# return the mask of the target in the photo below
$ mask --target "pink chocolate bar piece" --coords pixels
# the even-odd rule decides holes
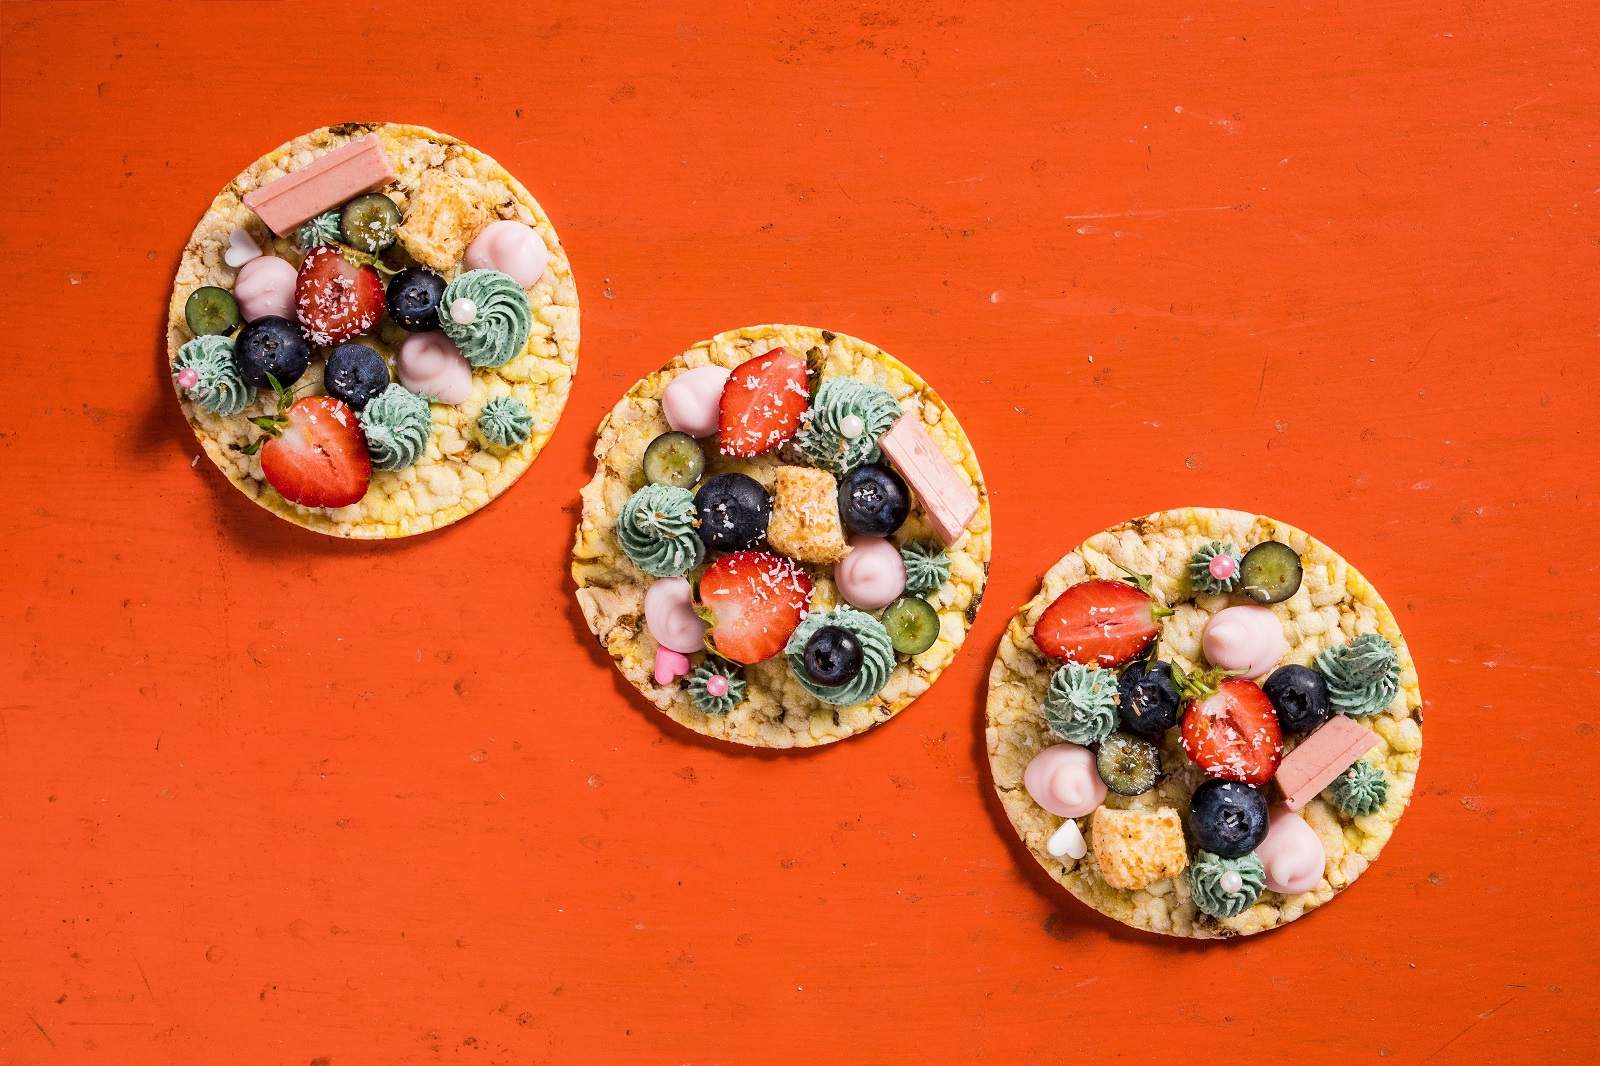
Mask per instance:
[[[902,415],[880,439],[880,446],[922,501],[931,523],[947,546],[953,544],[960,536],[979,509],[979,501],[954,467],[926,432],[915,415]]]
[[[1290,811],[1299,811],[1334,780],[1381,741],[1378,736],[1348,717],[1336,713],[1287,755],[1277,770],[1276,779],[1284,795],[1286,808]]]
[[[277,235],[284,236],[306,221],[363,193],[373,191],[394,180],[397,176],[378,136],[370,133],[318,158],[311,163],[246,194],[242,199]]]

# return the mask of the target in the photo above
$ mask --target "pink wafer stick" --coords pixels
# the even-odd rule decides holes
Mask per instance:
[[[880,438],[879,445],[921,500],[933,527],[946,545],[954,544],[979,509],[980,503],[951,462],[945,457],[914,415],[903,415]]]
[[[370,133],[318,158],[308,165],[245,194],[243,200],[277,235],[286,236],[304,222],[363,193],[373,191],[394,180],[397,176],[378,136]]]
[[[1286,808],[1290,811],[1298,811],[1342,773],[1380,742],[1377,735],[1342,714],[1335,714],[1331,719],[1311,734],[1284,758],[1277,771],[1275,778],[1284,795]]]

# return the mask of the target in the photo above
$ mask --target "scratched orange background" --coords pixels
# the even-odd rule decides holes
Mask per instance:
[[[1600,1055],[1596,948],[1597,578],[1600,16],[1586,3],[1449,2],[1168,3],[566,3],[3,5],[3,418],[0,424],[0,1057],[14,1063],[705,1063],[1158,1061],[1474,1063],[1582,1061]],[[1202,947],[1128,932],[1071,901],[1031,866],[993,800],[981,739],[984,680],[999,633],[1050,563],[1088,534],[1132,515],[1191,502],[1255,509],[1296,523],[1340,549],[1389,597],[1416,655],[1427,700],[1426,750],[1414,805],[1378,864],[1330,908],[1258,940]],[[571,597],[566,557],[596,422],[629,384],[689,344],[729,327],[769,321],[812,323],[868,338],[917,368],[957,406],[994,493],[995,561],[986,603],[962,657],[912,710],[868,736],[810,754],[766,757],[702,742],[648,708],[592,644]],[[319,124],[372,118],[419,122],[467,139],[519,174],[553,217],[572,256],[584,309],[581,369],[559,432],[530,474],[486,511],[441,533],[380,547],[330,542],[258,511],[202,460],[163,375],[162,322],[180,249],[213,194],[257,155]]]

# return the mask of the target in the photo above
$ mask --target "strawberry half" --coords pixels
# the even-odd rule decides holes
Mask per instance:
[[[385,306],[385,293],[377,270],[371,265],[357,265],[348,259],[340,248],[323,246],[312,251],[302,263],[296,281],[294,295],[297,317],[313,343],[326,346],[344,342],[370,329],[378,322]]]
[[[1088,666],[1111,667],[1124,665],[1141,655],[1158,633],[1158,620],[1173,613],[1157,603],[1148,589],[1113,580],[1091,580],[1069,587],[1045,609],[1033,631],[1035,643],[1049,657]]]
[[[789,354],[782,348],[776,348],[741,364],[732,370],[721,397],[719,426],[720,449],[724,455],[748,458],[770,451],[796,435],[809,404],[807,369],[805,362]]]
[[[812,582],[802,569],[787,559],[762,551],[738,551],[721,557],[705,570],[699,582],[699,603],[709,612],[712,628],[707,638],[718,655],[740,664],[754,664],[778,655],[806,613],[812,592]]]
[[[1185,713],[1181,730],[1182,743],[1189,758],[1210,776],[1255,785],[1264,784],[1274,776],[1282,757],[1282,737],[1278,718],[1270,700],[1256,683],[1241,678],[1218,682],[1212,689],[1203,682],[1184,681],[1185,689],[1195,694]]]
[[[264,477],[289,502],[311,507],[337,508],[356,503],[365,496],[371,477],[371,459],[355,412],[343,402],[330,396],[314,396],[296,400],[274,380],[279,400],[278,414],[251,419],[265,434],[244,451],[254,453],[258,448]]]

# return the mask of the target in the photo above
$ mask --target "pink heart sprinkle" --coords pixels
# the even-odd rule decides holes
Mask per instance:
[[[719,674],[713,674],[706,681],[706,690],[709,695],[715,697],[725,696],[729,690],[729,683],[727,678]]]
[[[185,368],[178,373],[177,378],[177,383],[184,388],[194,388],[199,382],[199,376],[196,370],[192,368]]]
[[[687,674],[691,667],[686,656],[659,646],[656,656],[654,677],[658,685],[665,685],[670,683],[677,677]]]
[[[1232,577],[1237,571],[1237,564],[1231,555],[1220,554],[1213,557],[1208,564],[1208,569],[1212,577],[1218,580],[1226,580]]]

